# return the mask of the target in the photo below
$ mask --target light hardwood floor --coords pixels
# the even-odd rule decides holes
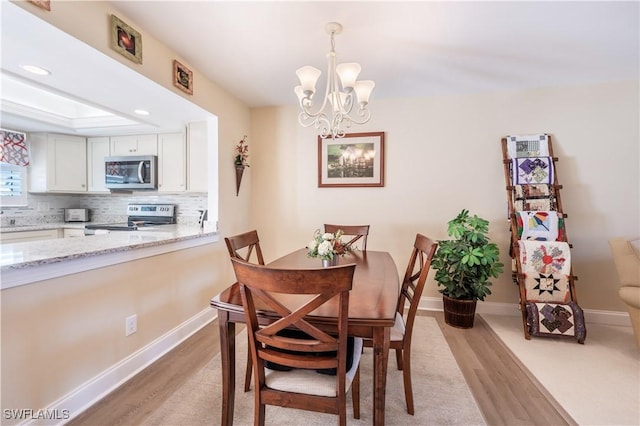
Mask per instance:
[[[458,329],[445,325],[442,312],[421,312],[421,316],[435,316],[488,425],[575,425],[571,418],[544,390],[502,343],[478,314],[473,329]],[[158,407],[195,372],[199,370],[219,352],[217,321],[214,321],[169,353],[137,375],[68,424],[73,426],[80,425],[137,425]]]

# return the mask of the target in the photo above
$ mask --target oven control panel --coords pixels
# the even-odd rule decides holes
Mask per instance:
[[[130,216],[137,216],[160,217],[173,217],[175,210],[175,205],[169,204],[128,204],[127,209],[127,214]]]

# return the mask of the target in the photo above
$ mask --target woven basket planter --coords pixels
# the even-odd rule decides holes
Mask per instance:
[[[454,327],[461,328],[473,328],[477,300],[465,300],[453,299],[443,295],[444,314],[445,322],[446,323]]]

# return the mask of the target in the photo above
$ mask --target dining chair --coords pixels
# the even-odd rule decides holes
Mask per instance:
[[[362,251],[366,251],[367,241],[370,225],[344,225],[324,224],[324,232],[335,233],[339,230],[343,231],[344,235],[348,236],[352,236],[354,237],[345,244],[347,246],[351,246],[358,240],[362,239],[362,244],[360,248]]]
[[[228,237],[225,237],[225,241],[230,257],[240,259],[251,263],[251,255],[255,252],[255,263],[262,265],[264,265],[264,260],[260,245],[260,242],[257,230],[253,230],[244,233]]]
[[[413,416],[414,408],[411,375],[411,345],[413,325],[430,267],[431,262],[437,248],[437,243],[425,236],[417,233],[412,251],[404,277],[397,305],[395,323],[390,332],[390,349],[395,349],[397,368],[403,371],[404,388],[407,412]],[[364,342],[365,347],[372,347],[372,341],[367,338]],[[408,310],[405,309],[408,302]]]
[[[254,263],[264,265],[264,261],[257,230],[253,230],[244,233],[224,238],[230,257],[246,261],[251,262],[252,256],[255,252]],[[250,353],[247,358],[247,362],[245,378],[244,390],[245,392],[250,391],[252,371],[252,362]]]
[[[232,262],[241,293],[255,374],[254,425],[264,425],[266,404],[326,413],[338,414],[338,425],[346,425],[346,395],[351,389],[353,402],[354,418],[360,418],[359,395],[359,364],[362,351],[362,338],[354,338],[351,367],[347,370],[348,347],[347,342],[349,298],[356,264],[351,264],[329,268],[311,269],[281,269],[247,263],[232,257]],[[305,318],[309,313],[330,309],[323,305],[337,301],[337,330],[320,329]],[[258,321],[258,312],[272,311],[276,317],[267,325]],[[326,369],[335,369],[335,375],[319,374],[319,369],[326,373]],[[267,361],[284,368],[273,369],[266,366]],[[290,306],[293,299],[297,307]]]

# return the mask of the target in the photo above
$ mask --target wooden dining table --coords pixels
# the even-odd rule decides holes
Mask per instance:
[[[397,303],[400,289],[397,268],[390,254],[386,252],[376,251],[357,251],[340,258],[339,264],[356,263],[356,267],[351,291],[348,322],[350,335],[371,339],[373,347],[373,425],[384,425],[385,417],[385,392],[390,330],[394,323]],[[246,323],[238,284],[235,283],[213,298],[210,303],[212,307],[218,310],[223,389],[222,408],[222,426],[233,425],[235,382],[235,323]],[[321,267],[321,260],[307,257],[307,249],[300,249],[271,262],[267,266],[289,269],[313,269]],[[336,325],[337,317],[324,311],[321,316],[308,316],[308,320],[318,327],[329,330]],[[264,311],[261,318],[266,322],[277,320],[277,315]]]

